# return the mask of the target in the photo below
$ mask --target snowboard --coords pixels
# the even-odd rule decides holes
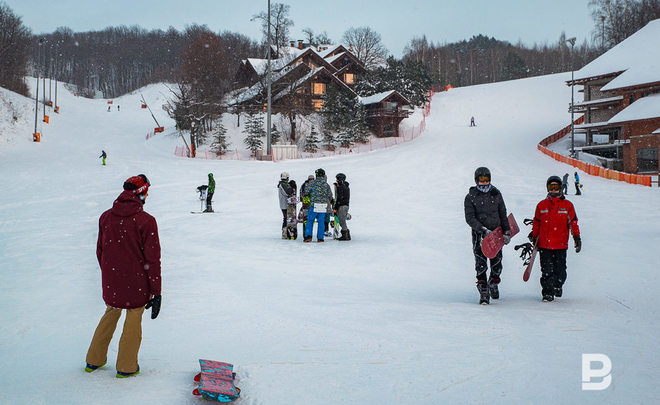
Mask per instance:
[[[494,258],[504,245],[503,232],[501,226],[499,226],[482,239],[481,249],[485,256],[490,259]],[[508,220],[510,228],[511,238],[519,232],[519,228],[515,219],[511,212],[508,217]]]
[[[194,377],[194,381],[199,383],[199,387],[193,391],[193,395],[200,396],[205,399],[221,402],[229,402],[239,397],[240,393],[240,389],[234,385],[235,375],[232,364],[209,360],[199,359],[201,372]]]
[[[532,251],[529,261],[529,262],[524,272],[523,277],[523,281],[527,282],[529,280],[537,252],[537,245],[535,244]]]
[[[332,229],[333,237],[335,239],[337,239],[341,237],[341,226],[340,226],[338,217],[336,214],[331,217],[330,225],[330,229]],[[349,212],[346,219],[347,221],[351,219],[351,216]]]
[[[287,198],[287,238],[293,240],[297,239],[297,229],[298,219],[296,210],[297,206],[297,198],[296,194],[291,195],[293,196]]]

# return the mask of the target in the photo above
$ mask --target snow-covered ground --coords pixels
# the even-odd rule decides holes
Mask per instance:
[[[450,90],[435,95],[425,133],[413,142],[356,156],[273,162],[190,159],[175,157],[172,152],[181,139],[159,135],[145,141],[145,134],[155,126],[138,93],[116,99],[109,114],[105,100],[80,99],[60,88],[59,103],[63,111],[42,128],[42,143],[31,143],[30,100],[2,90],[2,97],[22,106],[16,125],[4,108],[0,122],[0,404],[202,404],[191,393],[199,357],[235,363],[242,395],[236,404],[386,404],[495,403],[520,404],[657,403],[660,399],[658,338],[660,331],[658,283],[660,224],[660,191],[582,174],[583,196],[569,196],[576,206],[583,239],[582,253],[568,252],[568,278],[562,299],[541,303],[538,262],[528,283],[522,282],[522,265],[512,245],[524,242],[528,229],[521,224],[545,195],[546,177],[575,170],[542,155],[536,148],[538,141],[567,125],[568,73]],[[139,377],[116,380],[114,367],[119,330],[114,337],[106,367],[88,375],[83,370],[86,350],[104,308],[95,253],[98,217],[116,198],[126,177],[145,172],[153,184],[145,207],[158,221],[162,246],[163,307],[157,320],[144,316]],[[351,185],[351,242],[304,243],[280,240],[281,217],[275,189],[281,170],[300,182],[320,166],[331,176],[343,171]],[[478,306],[469,230],[463,218],[463,199],[473,181],[474,168],[486,165],[523,229],[504,250],[504,268],[500,299],[489,306]],[[612,361],[612,384],[604,391],[582,391],[582,353],[605,353]],[[195,187],[204,183],[210,171],[218,182],[213,204],[218,214],[190,215],[200,207]],[[142,90],[162,125],[172,124],[159,107],[167,90],[156,84]],[[108,153],[108,166],[100,166],[101,149]],[[467,126],[474,115],[478,127]]]

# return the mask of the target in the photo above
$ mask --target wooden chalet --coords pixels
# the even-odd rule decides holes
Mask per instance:
[[[566,83],[570,85],[581,85],[584,96],[584,101],[576,103],[568,109],[585,115],[585,123],[575,126],[575,133],[585,135],[585,145],[575,149],[593,155],[606,167],[631,173],[660,173],[658,154],[660,147],[660,47],[654,46],[660,36],[660,18],[653,21],[575,73],[573,80]]]
[[[294,106],[296,111],[306,114],[321,111],[328,85],[334,83],[340,90],[348,92],[352,97],[358,97],[354,90],[359,77],[367,73],[364,65],[356,56],[342,45],[326,45],[318,47],[306,47],[302,41],[292,41],[285,56],[271,61],[271,91],[272,113],[280,113],[290,111]],[[244,87],[232,93],[228,104],[240,110],[265,110],[267,101],[266,84],[267,60],[250,58],[242,61],[235,81]],[[398,124],[410,114],[404,109],[411,104],[395,90],[369,97],[369,105],[365,104],[368,114],[368,124],[377,136],[398,136]]]
[[[394,90],[385,92],[366,97],[360,99],[361,103],[366,107],[367,119],[369,126],[377,137],[399,137],[399,125],[403,119],[407,118],[411,114],[410,102],[404,97]]]

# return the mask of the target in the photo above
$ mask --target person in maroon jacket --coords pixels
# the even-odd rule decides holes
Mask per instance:
[[[113,207],[102,214],[99,221],[99,229],[96,252],[102,275],[102,291],[106,309],[96,329],[87,354],[85,371],[92,372],[106,364],[107,352],[118,321],[124,308],[127,313],[117,355],[116,367],[118,379],[139,374],[138,355],[142,335],[141,319],[145,309],[152,308],[151,318],[155,319],[160,311],[161,295],[161,283],[160,246],[156,219],[143,210],[150,183],[145,175],[141,174],[126,180],[123,186],[124,190],[113,203]]]
[[[561,191],[562,181],[558,176],[550,176],[546,183],[548,194],[546,199],[540,201],[537,205],[533,222],[533,228],[529,235],[529,239],[536,245],[540,253],[541,271],[542,275],[540,280],[542,291],[543,301],[549,302],[554,300],[554,297],[561,297],[563,285],[567,277],[566,268],[566,257],[568,246],[569,234],[572,232],[576,254],[581,251],[581,239],[578,221],[573,204],[565,198]]]

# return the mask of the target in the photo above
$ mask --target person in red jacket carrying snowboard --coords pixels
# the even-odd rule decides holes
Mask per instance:
[[[142,334],[141,322],[143,311],[152,307],[151,319],[155,319],[158,315],[161,303],[161,252],[156,219],[144,211],[143,206],[146,200],[150,183],[145,175],[141,174],[127,179],[123,186],[124,191],[115,200],[112,208],[104,212],[100,218],[96,254],[101,269],[103,298],[106,305],[106,309],[96,329],[86,357],[85,371],[92,372],[105,365],[109,345],[122,312],[126,309],[126,316],[117,354],[116,369],[118,378],[133,376],[139,374],[138,355]]]
[[[548,302],[553,301],[555,297],[561,297],[563,285],[567,277],[566,268],[566,258],[569,236],[573,235],[575,250],[578,254],[581,249],[581,240],[577,217],[573,204],[565,198],[561,191],[562,179],[557,176],[550,176],[546,183],[548,194],[546,198],[537,204],[533,223],[533,228],[529,235],[530,240],[535,243],[540,254],[541,271],[542,275],[540,280],[542,291],[543,301]]]

